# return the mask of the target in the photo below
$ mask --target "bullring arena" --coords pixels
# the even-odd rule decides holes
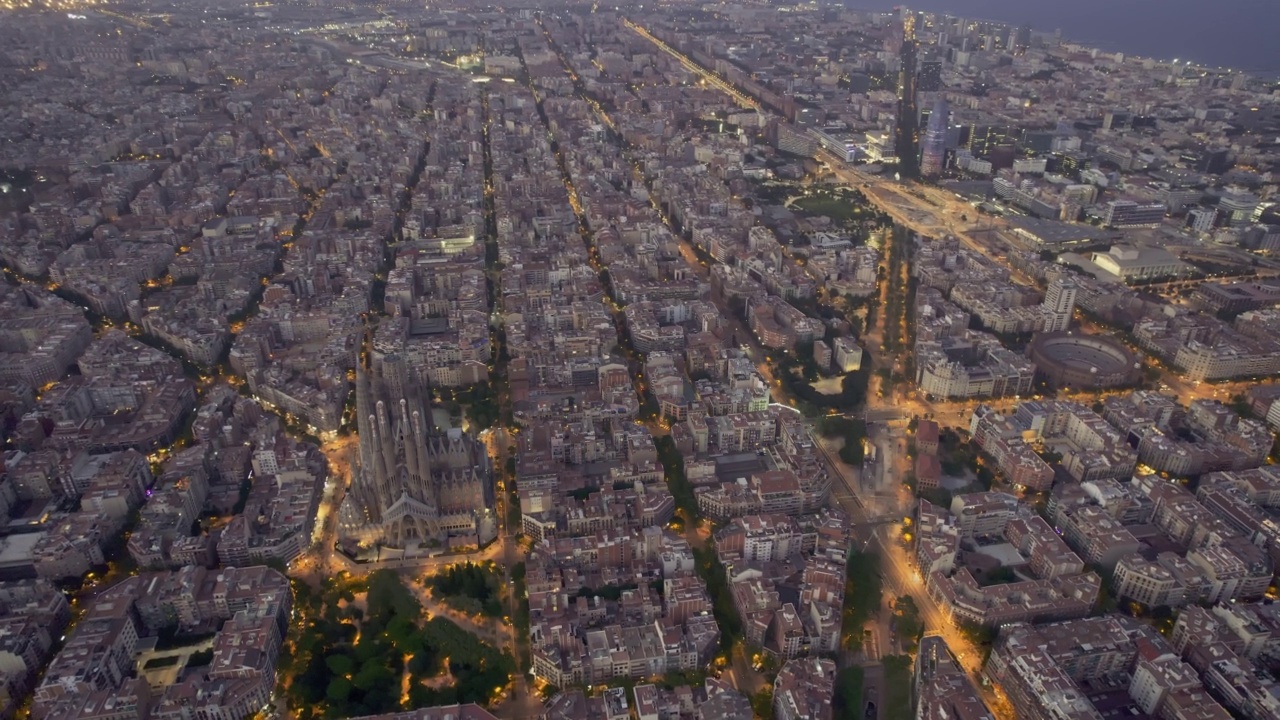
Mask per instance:
[[[1035,365],[1037,375],[1053,386],[1083,389],[1115,388],[1136,383],[1141,375],[1141,364],[1137,356],[1121,343],[1108,337],[1066,332],[1041,334],[1034,339],[1030,348],[1030,358]]]

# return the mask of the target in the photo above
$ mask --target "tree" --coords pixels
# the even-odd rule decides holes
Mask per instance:
[[[1256,419],[1252,406],[1244,395],[1237,394],[1230,397],[1230,407],[1235,413],[1243,418]]]
[[[910,656],[904,655],[882,657],[882,664],[884,671],[884,686],[886,690],[883,711],[888,718],[906,718],[911,717],[911,696],[912,684],[911,680],[912,660]]]
[[[335,704],[345,704],[353,688],[352,683],[344,677],[335,677],[329,684],[326,692],[326,696],[329,701]]]
[[[858,465],[862,462],[864,453],[863,443],[867,436],[866,423],[861,419],[838,416],[825,416],[819,423],[819,432],[825,437],[843,439],[843,445],[839,454],[842,461],[850,465]]]
[[[412,675],[419,676],[428,676],[434,674],[436,656],[426,651],[421,651],[412,655],[407,665],[407,669]]]
[[[354,662],[350,656],[343,654],[336,654],[328,656],[325,660],[325,663],[330,672],[337,676],[347,676],[352,674],[355,670],[355,666]]]
[[[950,507],[952,494],[943,487],[918,490],[916,493],[918,497],[929,502],[937,507],[946,508]]]
[[[237,501],[233,507],[233,514],[239,514],[243,513],[253,486],[252,478],[247,477],[239,484]]]
[[[688,519],[695,520],[701,517],[692,485],[687,479],[683,456],[670,436],[663,436],[653,439],[658,457],[664,469],[664,476],[677,507]]]
[[[990,646],[995,640],[998,633],[995,629],[974,623],[965,621],[960,621],[957,627],[961,634],[973,645],[979,647]]]
[[[709,593],[713,601],[713,613],[721,632],[721,650],[728,652],[743,636],[743,627],[729,588],[726,570],[719,560],[712,542],[700,549],[693,549],[698,574],[706,584]]]
[[[767,686],[755,694],[751,696],[750,701],[755,717],[760,720],[770,720],[774,717],[773,704],[773,693],[771,687]]]
[[[881,580],[879,570],[879,556],[872,553],[857,552],[850,554],[847,564],[845,596],[842,612],[842,632],[845,639],[845,649],[854,650],[861,644],[863,626],[873,615],[879,611],[881,598]]]
[[[407,644],[418,640],[416,625],[411,619],[400,616],[395,616],[387,626],[386,633],[388,639],[395,645],[402,648]]]
[[[854,665],[840,671],[837,677],[835,692],[833,700],[834,717],[843,718],[857,718],[861,716],[864,702],[863,697],[864,672],[862,667]]]
[[[895,622],[895,631],[902,646],[909,649],[914,648],[924,629],[919,610],[911,596],[904,595],[897,598],[894,608]]]
[[[500,617],[503,613],[500,600],[501,576],[495,566],[468,562],[454,565],[428,579],[426,583],[436,593],[443,596],[448,604],[468,613],[483,613],[492,617]]]
[[[363,664],[360,670],[351,681],[354,687],[367,692],[375,689],[388,687],[394,683],[395,678],[383,658],[376,657],[370,659]]]
[[[367,609],[365,629],[376,634],[381,632],[395,616],[400,616],[415,621],[421,614],[421,605],[408,589],[404,586],[395,572],[388,569],[374,571],[368,577]]]
[[[1060,463],[1063,459],[1063,455],[1055,450],[1049,449],[1045,449],[1038,453],[1042,460],[1048,464],[1052,465],[1053,464]]]

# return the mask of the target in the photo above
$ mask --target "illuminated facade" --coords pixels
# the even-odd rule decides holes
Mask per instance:
[[[922,152],[920,168],[921,175],[926,178],[936,178],[942,174],[945,162],[946,142],[949,114],[949,108],[945,98],[939,97],[935,103],[930,115],[922,147]]]
[[[340,510],[339,527],[342,538],[364,546],[381,545],[407,549],[453,536],[479,535],[482,542],[494,534],[492,472],[485,446],[458,429],[438,432],[432,419],[428,390],[416,371],[401,354],[380,352],[375,344],[369,367],[359,367],[356,383],[359,444],[359,461],[351,488]]]

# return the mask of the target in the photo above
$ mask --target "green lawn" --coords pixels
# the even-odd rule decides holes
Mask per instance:
[[[913,716],[911,704],[912,675],[913,667],[911,657],[904,655],[895,655],[882,658],[884,670],[884,681],[883,686],[885,691],[883,715],[888,720],[912,720]]]
[[[862,716],[864,703],[863,694],[864,670],[859,666],[851,666],[840,671],[837,677],[833,702],[834,716],[840,718],[858,718]]]
[[[865,214],[861,206],[851,200],[826,195],[804,196],[794,201],[793,207],[808,212],[827,216],[837,223],[858,219]]]
[[[852,553],[848,559],[845,601],[843,611],[843,630],[845,649],[856,650],[861,646],[863,635],[863,625],[880,609],[881,581],[879,569],[879,556],[872,553]]]

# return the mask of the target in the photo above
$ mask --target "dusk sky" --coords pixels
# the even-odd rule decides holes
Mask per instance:
[[[945,12],[970,17],[1031,25],[1034,29],[1048,31],[1060,28],[1065,38],[1138,55],[1182,59],[1258,72],[1280,74],[1280,43],[1276,42],[1276,28],[1280,28],[1280,2],[1273,0],[1074,0],[1067,2],[1013,0],[917,0],[905,4],[914,9]],[[888,0],[852,0],[850,7],[888,8],[904,3]]]

